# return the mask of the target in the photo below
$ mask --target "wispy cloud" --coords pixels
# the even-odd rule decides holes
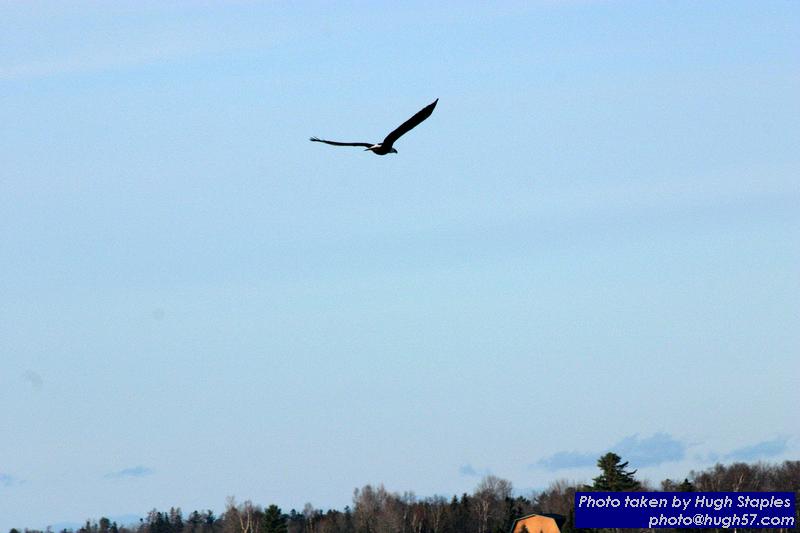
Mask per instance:
[[[476,477],[490,475],[491,471],[487,468],[480,470],[475,469],[471,464],[467,463],[459,467],[459,474],[463,476]]]
[[[771,440],[764,441],[751,445],[738,448],[725,455],[725,459],[749,461],[778,456],[783,453],[788,449],[788,437],[784,436],[779,436]]]
[[[478,472],[469,464],[466,464],[459,467],[459,474],[466,476],[477,476]]]
[[[107,473],[104,477],[108,479],[115,479],[135,477],[141,477],[151,475],[154,471],[147,467],[139,465],[134,467],[126,468],[115,472]]]
[[[541,459],[532,466],[539,466],[551,471],[573,468],[582,468],[594,466],[598,458],[606,452],[613,451],[636,468],[659,465],[663,463],[682,460],[686,456],[687,444],[676,439],[670,435],[662,432],[642,439],[636,434],[624,438],[612,446],[605,449],[592,452],[562,451]]]
[[[656,433],[650,437],[640,439],[637,434],[623,439],[611,449],[615,452],[638,467],[654,466],[667,462],[680,461],[686,457],[687,444],[676,439],[666,433]]]
[[[551,471],[565,469],[586,467],[593,466],[596,462],[601,453],[591,452],[593,453],[583,453],[575,451],[560,451],[548,457],[543,458],[538,461],[537,465]]]
[[[43,380],[41,376],[36,372],[29,369],[24,372],[22,376],[23,379],[36,389],[41,389],[43,386]]]
[[[702,452],[694,454],[693,458],[696,462],[705,463],[715,463],[720,461],[722,457],[718,452],[710,452],[702,453]]]
[[[144,45],[121,52],[113,49],[102,49],[96,50],[91,53],[67,55],[68,56],[34,60],[23,63],[11,65],[0,65],[0,80],[22,80],[47,77],[66,74],[81,73],[147,65],[179,58],[189,54],[192,50],[181,43],[163,43],[157,46],[151,45]]]
[[[10,487],[21,483],[22,481],[9,474],[4,473],[0,473],[0,487]]]
[[[0,59],[0,81],[23,81],[54,76],[103,72],[142,67],[192,59],[197,57],[230,53],[239,50],[257,49],[270,39],[254,29],[232,33],[216,25],[169,19],[170,23],[156,28],[141,28],[133,23],[110,36],[105,32],[88,30],[78,41],[68,40],[59,35],[54,36],[56,46],[44,47],[33,55],[24,53],[12,54]],[[27,39],[28,35],[22,31],[16,41]]]

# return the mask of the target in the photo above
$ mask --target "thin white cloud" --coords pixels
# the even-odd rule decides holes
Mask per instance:
[[[11,487],[20,484],[22,481],[13,476],[9,474],[0,472],[0,487]]]
[[[115,472],[108,473],[104,477],[108,479],[135,478],[146,476],[155,473],[151,468],[139,465],[138,466],[126,468]]]
[[[459,474],[466,476],[477,476],[478,474],[476,470],[469,464],[466,464],[459,467]]]
[[[474,477],[479,477],[489,475],[492,473],[489,469],[476,470],[471,464],[467,463],[459,467],[459,474],[463,476]]]
[[[27,370],[22,375],[23,379],[36,389],[41,389],[43,386],[43,380],[41,376],[36,372],[32,370]]]
[[[646,438],[639,438],[637,434],[623,439],[613,447],[613,451],[638,467],[654,466],[667,462],[679,461],[685,458],[688,445],[674,438],[668,434],[661,432]]]
[[[540,466],[551,471],[574,468],[581,468],[593,466],[597,461],[598,457],[603,453],[591,452],[561,451],[541,459],[536,464],[530,466]]]
[[[551,471],[573,468],[582,468],[594,466],[601,455],[608,452],[613,452],[617,454],[625,461],[629,461],[632,468],[638,468],[659,465],[663,463],[679,461],[685,458],[688,445],[678,440],[666,433],[661,432],[641,439],[638,435],[627,436],[612,446],[604,450],[591,452],[562,451],[541,459],[534,466],[539,466]]]
[[[273,37],[251,31],[232,33],[227,31],[225,25],[193,22],[178,22],[160,25],[157,29],[142,28],[134,25],[107,31],[89,30],[76,42],[63,37],[46,47],[34,45],[35,53],[25,53],[30,46],[29,34],[19,31],[15,41],[10,44],[12,49],[18,48],[21,52],[0,57],[0,81],[20,81],[64,75],[94,73],[161,64],[211,54],[223,54],[242,49],[263,49],[265,42]]]
[[[88,53],[76,52],[72,54],[54,57],[30,60],[26,62],[6,66],[0,65],[0,80],[13,81],[43,78],[60,75],[101,71],[140,66],[173,60],[190,54],[192,47],[178,42],[163,42],[156,45],[143,45],[122,49],[116,48],[93,50]]]
[[[745,461],[752,461],[767,458],[775,457],[780,455],[787,451],[789,438],[785,436],[779,436],[771,440],[767,440],[751,445],[738,448],[725,455],[726,459]]]

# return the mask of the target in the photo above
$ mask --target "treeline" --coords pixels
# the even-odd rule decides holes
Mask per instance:
[[[574,495],[577,490],[597,490],[628,491],[634,490],[693,491],[795,491],[800,501],[800,461],[786,461],[779,464],[747,463],[721,464],[699,472],[692,472],[683,480],[665,479],[657,488],[635,478],[636,471],[627,470],[628,463],[611,452],[598,459],[599,474],[590,485],[560,481],[552,483],[546,490],[526,496],[514,495],[511,482],[491,475],[483,478],[472,492],[449,498],[438,496],[419,498],[410,492],[400,493],[387,491],[383,486],[367,485],[354,491],[353,505],[340,510],[331,509],[324,511],[308,504],[300,511],[293,509],[286,514],[276,504],[263,507],[250,501],[239,502],[229,497],[224,511],[218,515],[211,511],[194,511],[185,516],[179,507],[165,511],[153,510],[137,524],[118,525],[106,518],[90,521],[76,531],[63,530],[59,533],[509,533],[515,518],[532,513],[554,513],[564,516],[563,533],[573,533]],[[54,533],[26,529],[24,533]],[[13,528],[9,533],[21,533]]]

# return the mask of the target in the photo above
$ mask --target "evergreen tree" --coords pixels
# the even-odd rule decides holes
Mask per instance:
[[[185,523],[189,532],[194,533],[198,530],[203,522],[203,520],[199,512],[196,510],[190,514]]]
[[[179,508],[172,507],[169,512],[169,516],[168,520],[169,528],[170,533],[181,533],[184,526],[181,509]]]
[[[696,488],[692,482],[686,477],[683,482],[676,487],[677,491],[684,492],[695,492]],[[706,531],[702,529],[692,528],[685,528],[683,529],[679,529],[680,533],[703,533]]]
[[[629,462],[621,462],[621,457],[611,451],[601,457],[598,461],[597,465],[602,471],[601,475],[593,479],[593,484],[590,490],[605,491],[625,491],[638,490],[641,484],[633,477],[637,470],[629,471],[625,470]]]
[[[349,506],[345,506],[344,511],[344,526],[343,524],[344,533],[355,533],[355,527],[353,521],[352,512]]]
[[[281,509],[276,505],[272,504],[265,510],[261,528],[261,533],[287,533],[288,529],[286,516],[282,513]]]

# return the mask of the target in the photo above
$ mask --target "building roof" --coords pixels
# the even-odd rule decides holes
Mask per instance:
[[[523,527],[530,533],[560,533],[560,526],[564,524],[565,519],[563,516],[549,513],[543,514],[538,514],[534,513],[517,518],[514,522],[510,533],[523,533]]]

